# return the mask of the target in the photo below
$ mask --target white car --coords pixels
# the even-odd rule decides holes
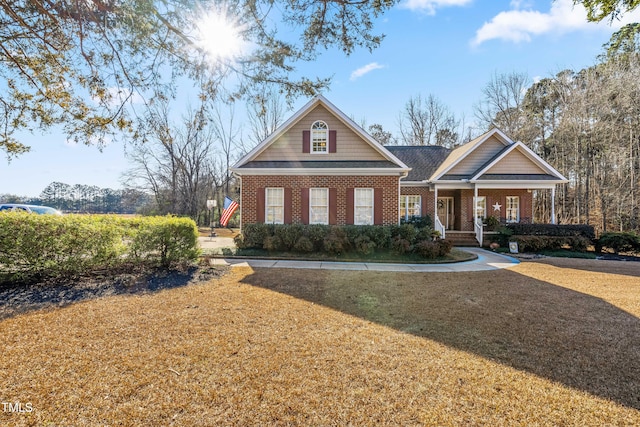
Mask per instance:
[[[50,207],[34,205],[20,204],[0,204],[0,212],[7,211],[19,212],[21,211],[38,214],[43,214],[62,215],[62,212],[56,209]]]

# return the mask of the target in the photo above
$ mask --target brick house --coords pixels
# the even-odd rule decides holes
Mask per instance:
[[[549,190],[554,196],[556,184],[568,182],[563,176],[522,143],[513,141],[496,128],[455,149],[433,146],[383,146],[325,98],[317,95],[267,138],[237,162],[230,170],[241,180],[241,225],[257,222],[315,224],[396,224],[404,217],[429,215],[440,234],[471,233],[482,243],[482,221],[474,219],[474,208],[479,219],[494,216],[505,222],[531,222],[533,217],[533,190]]]

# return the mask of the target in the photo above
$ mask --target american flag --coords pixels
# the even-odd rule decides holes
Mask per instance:
[[[226,227],[230,219],[237,209],[238,209],[239,205],[238,203],[227,196],[225,196],[224,204],[224,208],[220,220],[220,224],[222,227]]]

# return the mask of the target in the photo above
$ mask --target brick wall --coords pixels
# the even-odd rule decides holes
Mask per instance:
[[[257,198],[257,189],[266,187],[291,188],[291,213],[292,223],[302,223],[302,202],[301,189],[306,188],[335,188],[337,192],[337,225],[343,225],[347,223],[347,188],[383,188],[382,207],[382,219],[384,225],[398,224],[398,189],[399,177],[389,176],[249,176],[242,176],[241,209],[241,221],[243,225],[257,222],[256,208],[258,203]],[[375,205],[381,202],[374,200]]]
[[[482,196],[486,197],[486,217],[495,216],[503,222],[506,220],[506,209],[507,205],[506,200],[506,196],[518,196],[520,199],[520,222],[524,223],[528,223],[532,222],[533,212],[533,194],[525,189],[498,189],[494,190],[488,189],[478,189],[478,196]],[[461,196],[469,202],[464,204],[462,211],[462,230],[469,231],[473,231],[473,190],[463,190]],[[501,206],[500,211],[495,211],[492,206],[497,203]]]
[[[486,216],[496,216],[504,222],[506,214],[506,196],[516,196],[520,197],[520,218],[521,222],[530,222],[533,214],[533,194],[523,189],[498,189],[494,190],[486,189],[478,189],[478,196],[486,196]],[[438,197],[450,197],[454,198],[454,225],[453,229],[465,231],[473,231],[473,199],[474,191],[470,189],[460,190],[438,190]],[[429,190],[428,187],[401,187],[401,195],[420,195],[422,198],[422,213],[429,215],[433,220],[435,207],[434,192]],[[493,206],[496,202],[502,206],[500,211],[494,211]]]

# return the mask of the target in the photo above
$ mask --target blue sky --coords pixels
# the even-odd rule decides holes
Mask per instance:
[[[595,63],[596,57],[613,32],[626,22],[640,22],[639,11],[626,15],[623,22],[593,24],[586,22],[586,12],[581,8],[573,8],[572,0],[503,1],[491,0],[405,0],[377,20],[376,30],[387,35],[381,47],[373,52],[358,50],[348,57],[337,51],[324,52],[316,62],[299,65],[300,73],[310,76],[334,76],[331,88],[324,95],[335,105],[358,122],[379,123],[387,130],[397,134],[398,115],[411,96],[433,94],[459,118],[464,117],[467,123],[474,122],[473,105],[482,99],[481,91],[494,74],[517,72],[529,74],[531,80],[551,76],[564,69],[578,70]],[[51,181],[115,188],[122,188],[122,174],[129,166],[124,155],[126,148],[122,141],[114,141],[99,152],[98,148],[68,144],[64,135],[54,133],[26,135],[24,139],[33,150],[8,163],[0,159],[0,194],[6,193],[36,197]],[[298,108],[309,100],[300,98],[294,107]],[[237,115],[245,108],[237,107]]]

